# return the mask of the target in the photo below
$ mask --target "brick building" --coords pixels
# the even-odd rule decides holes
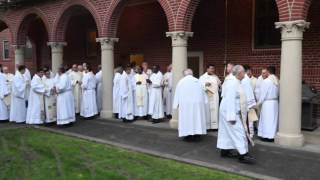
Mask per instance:
[[[146,61],[150,64],[159,64],[163,71],[168,64],[173,63],[175,83],[180,79],[182,70],[189,66],[194,70],[197,75],[203,73],[206,65],[211,64],[216,65],[218,75],[223,79],[225,64],[229,62],[251,65],[257,76],[263,66],[273,65],[277,66],[277,74],[281,77],[280,123],[277,143],[296,146],[302,145],[303,137],[300,130],[301,120],[301,81],[305,80],[308,84],[320,91],[320,20],[320,1],[302,0],[135,0],[50,0],[44,1],[26,0],[18,2],[3,12],[0,18],[0,49],[0,64],[8,65],[13,72],[15,64],[24,63],[33,71],[39,66],[50,65],[54,71],[62,64],[68,64],[88,62],[94,65],[102,64],[103,72],[104,93],[103,110],[102,116],[110,117],[112,108],[111,95],[113,70],[114,66],[132,61]]]

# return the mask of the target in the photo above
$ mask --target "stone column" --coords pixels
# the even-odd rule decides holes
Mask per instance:
[[[173,82],[173,91],[174,91],[177,84],[182,77],[183,79],[183,71],[188,68],[187,67],[187,52],[188,38],[193,36],[193,32],[188,32],[179,31],[175,32],[167,32],[166,35],[167,37],[171,37],[172,41],[172,62]],[[170,122],[170,126],[173,128],[177,128],[178,124],[178,114],[177,112],[173,112],[173,116]]]
[[[101,45],[101,61],[102,71],[103,97],[102,110],[100,116],[103,118],[112,118],[113,112],[113,98],[112,94],[113,86],[114,66],[114,42],[118,42],[119,38],[97,38],[97,43],[98,41]]]
[[[16,66],[17,65],[24,65],[24,50],[25,46],[23,45],[13,45],[14,49],[15,57],[15,68]]]
[[[306,22],[303,20],[296,21],[280,22],[275,23],[277,28],[281,28],[282,40],[281,54],[280,83],[280,91],[279,126],[279,130],[275,139],[275,142],[278,144],[288,146],[302,146],[304,143],[304,138],[301,132],[301,108],[302,102],[301,98],[302,94],[302,47],[303,33],[306,28],[308,28],[310,23]]]
[[[52,71],[53,73],[57,73],[59,69],[59,68],[63,63],[63,48],[68,44],[65,42],[48,42],[47,45],[51,47],[52,61]]]

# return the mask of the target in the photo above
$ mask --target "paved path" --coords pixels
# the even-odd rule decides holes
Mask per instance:
[[[272,177],[280,179],[299,180],[309,179],[311,180],[320,179],[320,153],[315,153],[269,146],[258,144],[251,150],[251,154],[257,158],[257,165],[247,165],[241,164],[235,159],[224,159],[219,156],[219,152],[216,148],[216,136],[205,136],[201,142],[193,143],[188,143],[183,141],[177,137],[177,131],[172,129],[150,127],[134,124],[125,124],[118,122],[103,120],[79,120],[76,124],[71,127],[65,128],[59,128],[55,126],[47,127],[43,128],[53,131],[88,139],[119,146],[159,156],[196,164],[206,166],[250,176],[261,179],[271,179]]]

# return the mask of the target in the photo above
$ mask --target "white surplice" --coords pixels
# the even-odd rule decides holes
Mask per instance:
[[[27,112],[26,121],[27,124],[43,124],[45,120],[45,113],[44,96],[46,89],[44,83],[43,83],[41,78],[36,74],[35,74],[31,82],[30,94],[29,96]]]
[[[7,120],[9,119],[9,113],[8,104],[6,104],[5,99],[10,93],[9,89],[7,84],[5,75],[0,72],[0,121]]]
[[[8,107],[8,110],[10,110],[11,96],[12,87],[12,83],[14,76],[13,74],[9,73],[5,74],[2,74],[5,76],[6,80],[7,90],[8,88],[9,93],[7,97],[6,98],[6,103]]]
[[[87,118],[92,117],[98,114],[97,104],[96,97],[96,80],[95,76],[92,72],[88,72],[83,76],[81,88],[82,88],[82,94],[81,111],[80,115],[83,117]]]
[[[10,121],[20,123],[25,122],[26,118],[27,109],[26,106],[26,101],[25,97],[26,95],[27,83],[23,75],[18,71],[17,71],[14,77],[12,84],[11,104],[10,107]]]
[[[102,78],[102,71],[100,70],[95,76],[97,85],[96,86],[96,97],[98,112],[101,112],[102,108],[103,94]]]
[[[152,116],[152,119],[162,119],[164,116],[163,106],[162,93],[162,88],[161,84],[163,77],[162,73],[160,71],[157,73],[153,73],[150,77],[150,79],[152,83],[150,86],[149,103],[148,114]]]
[[[148,76],[145,74],[136,74],[135,76],[134,99],[134,115],[140,117],[146,116],[148,113],[148,95],[147,84],[146,79],[148,79]],[[141,83],[140,85],[135,84],[138,82],[142,82]]]
[[[218,125],[219,107],[219,87],[221,83],[221,82],[217,76],[215,75],[208,75],[208,73],[206,73],[202,75],[199,80],[200,80],[203,89],[207,95],[209,103],[207,107],[206,108],[209,114],[208,113],[207,124],[207,129],[218,129]],[[206,86],[206,83],[210,83],[211,84],[210,86]]]
[[[188,75],[180,80],[176,88],[173,104],[173,108],[179,110],[179,118],[178,125],[179,137],[182,137],[192,135],[199,135],[207,133],[207,127],[206,125],[207,113],[205,109],[208,104],[208,100],[202,88],[201,84],[199,80],[190,75]]]
[[[57,77],[56,87],[57,93],[58,91],[57,100],[57,124],[60,125],[68,124],[76,121],[75,115],[75,111],[74,98],[72,91],[72,86],[70,77],[65,73]]]
[[[263,81],[261,85],[260,96],[257,104],[262,104],[261,109],[259,122],[258,131],[258,136],[265,138],[274,139],[275,136],[277,131],[278,125],[278,118],[279,104],[278,100],[279,94],[279,89],[277,81],[276,83],[272,78],[268,78],[264,80]]]
[[[120,73],[116,72],[114,76],[113,83],[113,113],[119,113],[120,103],[121,99],[120,94],[120,87],[121,77],[122,75]]]
[[[234,77],[225,82],[222,89],[222,100],[220,105],[219,116],[219,126],[217,144],[217,148],[226,150],[235,149],[242,155],[248,153],[248,142],[246,133],[241,116],[240,96],[240,87],[241,89],[240,81]],[[232,125],[229,121],[236,121],[236,123]],[[248,103],[243,103],[246,105]]]
[[[132,85],[132,78],[124,71],[121,76],[120,83],[119,96],[120,100],[119,105],[119,118],[121,119],[123,118],[127,120],[133,120],[134,118],[134,101]]]
[[[81,103],[82,92],[81,91],[81,87],[80,83],[82,82],[83,74],[85,73],[72,71],[69,74],[70,80],[71,78],[72,87],[72,91],[74,98],[75,111],[76,113],[80,113]]]
[[[163,83],[162,83],[164,87],[163,91],[163,95],[164,111],[166,114],[167,115],[172,115],[172,111],[173,95],[173,77],[172,72],[167,72],[166,74],[165,72],[163,79]]]
[[[57,105],[56,99],[57,101],[56,95],[53,90],[55,85],[55,78],[50,77],[50,78],[43,77],[42,80],[45,85],[46,89],[46,93],[44,94],[45,108],[45,113],[46,117],[45,119],[45,123],[49,123],[54,122],[57,120],[57,110],[56,103]]]

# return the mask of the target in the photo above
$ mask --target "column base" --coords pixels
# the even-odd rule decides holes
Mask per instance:
[[[100,113],[100,117],[103,118],[113,118],[113,112],[108,110],[102,110]]]
[[[302,147],[304,144],[304,138],[303,134],[291,134],[277,133],[276,137],[275,138],[275,143],[281,145],[295,147]]]
[[[174,129],[178,129],[178,120],[173,118],[169,121],[170,128]]]

